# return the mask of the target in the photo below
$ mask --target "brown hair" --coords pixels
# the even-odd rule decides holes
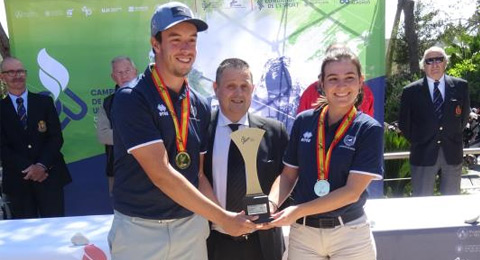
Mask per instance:
[[[361,66],[360,62],[358,58],[349,48],[345,47],[336,48],[328,50],[322,62],[320,75],[318,85],[323,87],[323,83],[325,75],[325,69],[326,65],[330,63],[335,61],[348,60],[354,64],[357,70],[358,75],[360,76],[362,75],[361,70]],[[317,100],[314,105],[315,109],[320,109],[329,103],[325,97],[326,96],[320,96]],[[362,103],[363,97],[363,85],[359,91],[357,98],[354,105],[358,108],[358,106]]]

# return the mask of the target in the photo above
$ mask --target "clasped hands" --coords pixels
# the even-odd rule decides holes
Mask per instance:
[[[36,164],[33,164],[28,167],[21,172],[25,174],[25,175],[23,179],[26,180],[30,180],[38,182],[42,182],[47,179],[48,175],[47,168],[43,165],[39,163]]]
[[[267,230],[274,227],[289,226],[302,216],[298,216],[298,208],[295,206],[290,206],[279,212],[275,212],[276,210],[270,202],[270,207],[271,217],[274,219],[270,222],[257,224],[253,222],[258,219],[258,216],[250,216],[246,215],[244,211],[239,212],[241,213],[227,212],[231,216],[230,221],[221,225],[224,230],[228,233],[233,236],[238,236],[247,235],[254,232],[258,230]]]

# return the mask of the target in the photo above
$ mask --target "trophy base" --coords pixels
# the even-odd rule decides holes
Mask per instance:
[[[253,222],[256,223],[264,223],[269,222],[273,220],[270,215],[270,212],[268,196],[264,194],[249,194],[251,195],[246,195],[244,199],[243,200],[244,205],[244,209],[247,215],[252,216],[258,216],[258,219]]]

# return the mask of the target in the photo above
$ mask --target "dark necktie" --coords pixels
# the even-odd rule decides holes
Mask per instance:
[[[443,115],[443,99],[439,89],[438,86],[440,82],[435,80],[434,85],[433,101],[435,112],[435,113],[438,119],[441,119]]]
[[[26,110],[23,102],[24,102],[23,98],[20,97],[16,99],[17,107],[17,114],[24,129],[28,128],[27,127],[27,119]]]
[[[245,166],[243,158],[239,150],[233,141],[231,141],[229,149],[228,157],[227,178],[226,205],[226,209],[230,211],[237,212],[243,210],[243,199],[246,193],[246,187]],[[239,124],[229,124],[229,126],[234,133],[239,128]]]

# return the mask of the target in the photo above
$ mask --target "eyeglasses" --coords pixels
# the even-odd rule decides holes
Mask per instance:
[[[19,69],[21,70],[11,70],[0,72],[3,74],[5,74],[9,76],[9,77],[13,77],[18,75],[19,76],[25,76],[27,72],[27,70]]]
[[[441,63],[445,60],[445,57],[441,56],[442,57],[434,57],[425,59],[425,64],[429,65]]]

